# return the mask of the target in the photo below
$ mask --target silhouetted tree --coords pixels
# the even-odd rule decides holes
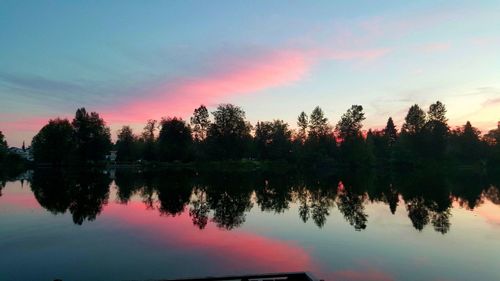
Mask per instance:
[[[389,144],[389,138],[385,136],[384,131],[372,131],[371,129],[367,131],[366,139],[366,143],[368,151],[368,155],[374,156],[376,161],[377,165],[383,165],[387,164],[391,157],[391,150]]]
[[[322,109],[318,106],[316,107],[315,107],[310,116],[309,125],[309,135],[311,135],[317,137],[326,135],[330,133],[331,133],[331,129],[328,123],[328,119],[324,116],[324,113]],[[299,118],[301,117],[300,115]]]
[[[111,140],[110,129],[105,124],[104,120],[95,111],[88,114],[85,108],[78,109],[72,122],[75,134],[76,150],[78,160],[83,162],[104,160],[105,156],[109,151],[112,145]]]
[[[439,100],[435,103],[430,105],[429,110],[427,115],[428,119],[423,129],[423,133],[424,141],[423,145],[424,155],[427,158],[431,158],[435,160],[442,160],[444,156],[446,150],[449,132],[449,128],[447,124],[447,120],[445,116],[446,112],[445,106]]]
[[[157,160],[157,150],[155,133],[157,129],[158,125],[157,120],[149,119],[146,124],[141,135],[141,139],[140,139],[142,146],[142,158],[148,161]]]
[[[426,116],[424,111],[416,104],[411,106],[405,118],[405,122],[402,126],[400,137],[394,150],[394,155],[397,162],[408,164],[413,166],[420,162],[424,148],[424,137],[422,131],[426,123]]]
[[[298,133],[296,137],[296,139],[300,141],[302,143],[304,143],[307,137],[307,130],[309,126],[309,123],[307,114],[306,114],[303,110],[298,117],[297,119]]]
[[[490,167],[494,169],[498,169],[499,166],[500,168],[500,121],[499,121],[496,129],[491,130],[484,136],[485,140],[489,145],[490,147],[490,151],[488,159]]]
[[[43,162],[50,163],[54,165],[68,164],[75,151],[75,141],[73,128],[67,119],[53,119],[55,120],[50,120],[48,124],[44,126],[32,140],[32,148],[35,161],[40,163]]]
[[[421,129],[425,126],[426,120],[425,112],[419,107],[420,106],[416,104],[412,106],[411,106],[405,118],[405,122],[402,127],[402,132],[407,134],[414,135],[420,132]]]
[[[207,140],[209,144],[209,149],[214,159],[239,159],[247,155],[248,149],[250,143],[251,137],[250,133],[251,125],[245,121],[245,112],[240,107],[230,104],[220,104],[213,113],[214,121],[210,126],[208,133]]]
[[[361,134],[362,123],[366,118],[364,117],[363,108],[361,105],[353,105],[347,112],[342,115],[341,120],[337,124],[335,130],[340,138],[344,141],[350,139],[359,137]]]
[[[324,116],[324,112],[318,105],[312,112],[309,119],[309,131],[307,135],[307,138],[304,144],[301,148],[300,158],[309,165],[314,163],[332,160],[336,155],[336,141],[332,131],[332,129],[328,122],[328,119]],[[306,124],[303,122],[302,126]]]
[[[184,161],[189,160],[192,141],[192,136],[190,127],[182,119],[176,118],[169,118],[161,120],[161,128],[158,139],[158,143],[160,155],[160,159],[164,161]]]
[[[209,119],[209,113],[207,109],[204,105],[201,105],[201,106],[194,110],[193,116],[192,116],[190,120],[192,128],[194,135],[194,139],[197,141],[201,141],[205,139],[207,135],[207,133],[211,123]]]
[[[395,125],[393,121],[392,117],[389,117],[386,126],[383,131],[385,137],[387,138],[388,146],[391,147],[395,144],[398,138],[398,133]]]
[[[445,115],[446,115],[446,111],[447,111],[444,104],[439,101],[435,103],[430,105],[429,110],[427,114],[429,121],[435,121],[443,123],[447,123],[448,120]]]
[[[8,145],[6,139],[5,141],[5,137],[2,132],[1,130],[0,132],[0,163],[6,158],[8,151]]]
[[[373,157],[363,138],[361,131],[362,125],[362,121],[365,120],[362,106],[358,105],[353,105],[342,115],[341,119],[337,124],[335,130],[337,134],[341,139],[341,155],[344,162],[350,165],[370,165]]]
[[[259,122],[256,124],[254,141],[256,145],[257,155],[260,159],[269,159],[274,160],[287,159],[290,157],[291,143],[291,132],[288,128],[288,124],[280,120],[275,120],[272,122]]]
[[[117,161],[133,161],[137,159],[138,153],[138,146],[137,139],[132,130],[129,126],[123,126],[118,132],[116,145],[117,155]]]
[[[481,132],[477,128],[473,127],[468,120],[465,125],[452,131],[450,141],[450,145],[449,152],[457,161],[467,163],[471,163],[484,159],[483,146],[480,137]]]

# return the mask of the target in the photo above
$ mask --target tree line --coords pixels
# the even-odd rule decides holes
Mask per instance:
[[[260,121],[253,125],[248,122],[243,108],[230,104],[221,104],[210,114],[204,104],[195,109],[189,122],[177,117],[169,117],[159,120],[148,120],[142,132],[138,135],[128,126],[123,126],[118,132],[116,143],[112,144],[110,129],[96,111],[89,113],[83,108],[78,109],[73,120],[56,118],[49,121],[31,141],[35,162],[62,165],[78,163],[93,163],[105,160],[105,156],[112,150],[116,150],[118,162],[186,162],[252,159],[264,161],[282,161],[313,167],[332,165],[355,166],[379,166],[390,165],[417,166],[422,164],[447,162],[456,164],[498,167],[500,160],[500,127],[483,134],[469,122],[460,127],[449,128],[445,105],[438,101],[430,105],[426,113],[417,103],[410,107],[400,130],[389,117],[384,129],[363,131],[364,112],[362,105],[352,105],[341,117],[335,126],[331,125],[323,110],[318,106],[309,114],[301,112],[297,119],[297,130],[292,130],[284,120]]]

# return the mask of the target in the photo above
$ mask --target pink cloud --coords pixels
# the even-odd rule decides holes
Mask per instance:
[[[227,101],[230,97],[249,94],[276,87],[290,85],[304,78],[311,70],[315,64],[321,60],[372,60],[387,54],[390,50],[386,48],[358,50],[326,50],[322,49],[308,50],[279,50],[239,60],[220,58],[223,65],[219,71],[207,75],[203,77],[183,78],[165,83],[148,92],[123,104],[104,110],[106,119],[112,122],[142,122],[151,118],[159,118],[166,115],[185,117],[190,115],[194,109],[201,104],[210,105]]]
[[[304,77],[311,67],[313,62],[308,52],[288,51],[278,51],[241,61],[224,62],[230,66],[214,74],[210,74],[205,77],[185,78],[171,82],[167,82],[148,93],[144,93],[141,97],[123,104],[116,110],[111,108],[107,110],[105,116],[108,120],[120,122],[129,121],[142,122],[150,118],[158,118],[165,115],[176,116],[183,116],[190,115],[194,108],[202,104],[210,104],[222,102],[230,97],[255,92],[274,87],[287,85],[299,80]]]

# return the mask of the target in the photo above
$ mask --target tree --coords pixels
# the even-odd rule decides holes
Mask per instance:
[[[307,138],[304,143],[298,143],[297,147],[298,151],[299,159],[309,164],[314,164],[320,162],[329,161],[333,159],[336,153],[336,141],[331,128],[326,117],[325,117],[322,109],[318,106],[313,109],[308,121],[306,116],[303,112],[299,115],[298,124],[302,131],[305,132],[306,126],[307,124],[309,128],[309,132],[307,132]],[[306,136],[304,132],[303,136]]]
[[[1,130],[0,133],[0,161],[2,161],[7,156],[8,150],[8,145],[6,139],[5,141],[5,137],[2,132]]]
[[[477,128],[473,127],[468,120],[465,125],[452,131],[450,139],[450,145],[449,149],[451,156],[456,158],[459,162],[467,162],[476,161],[482,158],[483,154],[483,146],[480,137],[481,132]]]
[[[444,105],[444,104],[439,101],[435,103],[430,105],[429,110],[427,115],[430,122],[431,121],[435,121],[443,123],[447,123],[447,119],[445,115],[447,110],[446,109]]]
[[[500,144],[500,120],[498,123],[498,127],[495,129],[490,130],[485,136],[485,139],[489,144],[499,146]]]
[[[288,128],[288,124],[280,120],[275,120],[272,122],[257,122],[255,129],[255,135],[254,139],[257,150],[257,154],[260,159],[267,159],[276,160],[289,158],[291,147],[291,132]]]
[[[309,125],[309,135],[320,136],[326,135],[331,133],[331,129],[329,125],[328,124],[328,120],[324,115],[324,113],[322,109],[318,106],[316,107],[315,107],[310,116]]]
[[[116,145],[117,155],[117,161],[132,161],[137,159],[137,139],[132,130],[130,126],[123,126],[118,132]]]
[[[161,127],[158,139],[158,143],[160,156],[160,159],[164,161],[186,161],[189,157],[192,140],[191,128],[182,119],[173,117],[175,118],[169,118],[161,120]]]
[[[392,117],[389,117],[386,126],[383,131],[385,137],[387,138],[388,144],[391,148],[396,142],[398,137],[397,132],[396,126],[394,124]]]
[[[489,131],[484,137],[485,141],[489,144],[489,149],[490,151],[488,159],[490,166],[494,168],[498,168],[500,163],[500,120],[497,125],[498,127],[495,129]]]
[[[70,161],[72,156],[75,151],[75,143],[73,127],[67,119],[53,119],[55,120],[50,120],[48,124],[44,126],[32,140],[32,146],[34,158],[35,161],[41,163],[45,162],[55,165],[68,164]]]
[[[207,108],[203,105],[202,104],[199,108],[195,109],[193,115],[190,120],[192,126],[193,134],[194,132],[194,137],[196,141],[201,141],[205,139],[207,135],[208,130],[210,126],[209,114]]]
[[[304,143],[307,137],[307,129],[309,125],[308,118],[307,114],[303,111],[302,111],[298,117],[297,120],[297,125],[299,129],[298,133],[297,138],[301,143]]]
[[[148,120],[145,126],[141,135],[142,152],[141,153],[143,159],[149,161],[155,160],[157,158],[156,151],[156,142],[155,133],[158,126],[156,125],[158,124],[157,120],[149,119],[151,120]]]
[[[112,145],[110,130],[106,125],[103,119],[95,111],[88,114],[85,108],[78,109],[72,122],[75,134],[76,147],[78,159],[83,162],[104,160],[105,156],[109,151]]]
[[[213,157],[219,159],[238,159],[246,155],[251,138],[250,132],[251,126],[245,119],[245,112],[240,107],[230,104],[220,104],[212,114],[214,118],[214,122],[210,126],[207,137],[209,144],[209,149]]]
[[[361,133],[362,123],[365,119],[362,105],[353,105],[342,116],[340,120],[337,124],[335,130],[337,134],[342,140],[340,148],[342,159],[344,163],[353,166],[367,165],[371,164],[373,156]]]
[[[424,152],[424,156],[428,158],[436,159],[440,159],[444,156],[447,145],[448,138],[449,134],[449,128],[447,124],[446,111],[445,105],[438,101],[435,103],[430,105],[428,112],[428,121],[426,122],[422,131],[423,137],[424,142],[421,147]]]
[[[425,117],[425,112],[416,104],[412,106],[411,106],[405,118],[405,122],[402,127],[402,132],[412,135],[419,133],[420,131],[424,126],[426,122]]]
[[[365,119],[363,111],[363,107],[360,105],[352,105],[348,111],[342,115],[341,120],[337,124],[335,129],[339,137],[343,140],[347,140],[351,138],[356,138],[361,134],[362,122]]]

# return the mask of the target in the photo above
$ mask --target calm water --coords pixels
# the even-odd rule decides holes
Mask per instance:
[[[145,279],[290,271],[308,271],[325,280],[500,280],[500,195],[498,182],[478,175],[463,173],[450,177],[435,171],[392,176],[382,176],[371,173],[331,176],[261,173],[142,172],[129,170],[64,172],[49,170],[38,170],[2,184],[0,200],[0,280],[116,280]]]

